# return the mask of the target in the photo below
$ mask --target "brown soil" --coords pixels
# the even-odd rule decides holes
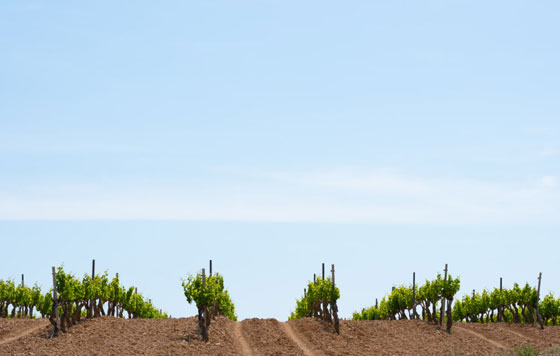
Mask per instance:
[[[248,319],[241,322],[233,322],[224,318],[218,318],[210,325],[210,340],[207,344],[198,339],[196,318],[149,320],[127,320],[104,317],[98,319],[82,322],[57,338],[49,339],[50,326],[47,320],[24,320],[0,319],[0,355],[224,355],[247,355],[251,356],[272,355],[303,355],[308,356],[333,355],[503,355],[505,351],[519,347],[528,343],[540,349],[547,349],[560,346],[560,327],[548,327],[543,330],[525,325],[503,324],[468,324],[454,325],[451,336],[433,326],[421,321],[341,321],[341,335],[337,335],[329,325],[314,319],[291,320],[283,324],[273,319]]]

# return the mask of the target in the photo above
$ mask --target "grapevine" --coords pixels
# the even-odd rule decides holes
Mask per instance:
[[[199,330],[204,341],[208,341],[208,329],[212,319],[218,315],[222,315],[236,322],[235,309],[228,292],[224,287],[224,282],[223,278],[220,274],[216,274],[209,276],[205,276],[204,273],[200,273],[195,276],[189,275],[182,283],[184,294],[189,304],[194,302],[198,308]]]

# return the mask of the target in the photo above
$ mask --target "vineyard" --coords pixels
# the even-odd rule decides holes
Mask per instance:
[[[208,341],[208,330],[212,319],[216,318],[218,315],[222,315],[236,322],[235,309],[227,290],[224,289],[224,282],[223,277],[217,274],[206,276],[204,267],[201,272],[195,276],[191,275],[182,283],[185,296],[189,304],[195,301],[198,311],[199,328],[201,336],[204,341]],[[211,260],[210,262],[210,272],[211,270]]]
[[[433,339],[445,346],[447,341],[438,335],[451,335],[453,327],[456,340],[443,348],[432,347],[434,354],[465,341],[469,335],[476,337],[474,343],[489,339],[494,347],[507,348],[506,343],[491,340],[498,335],[505,340],[509,340],[502,330],[507,324],[506,331],[516,325],[521,327],[510,332],[522,340],[525,335],[533,335],[527,339],[545,348],[547,340],[557,335],[538,337],[537,330],[560,324],[560,300],[549,294],[540,300],[540,276],[536,288],[527,283],[522,287],[516,283],[509,289],[500,287],[492,290],[474,291],[460,298],[456,297],[461,285],[460,279],[449,274],[447,264],[443,272],[417,286],[415,272],[410,286],[403,284],[392,288],[390,293],[372,306],[352,314],[352,321],[339,319],[337,302],[341,299],[341,293],[335,282],[335,272],[333,264],[330,277],[325,275],[324,263],[321,276],[313,275],[313,279],[308,282],[289,317],[289,322],[281,324],[274,320],[253,319],[234,324],[237,320],[234,304],[221,274],[212,272],[212,260],[208,274],[203,267],[199,273],[187,275],[182,284],[186,302],[196,304],[198,315],[178,324],[171,321],[169,325],[190,325],[195,328],[195,335],[190,334],[184,339],[199,351],[212,345],[226,343],[243,354],[258,354],[247,345],[258,344],[261,349],[268,349],[257,336],[265,332],[281,336],[290,351],[281,351],[287,354],[298,354],[295,350],[302,349],[304,354],[313,354],[313,340],[333,335],[337,338],[352,340],[355,330],[364,330],[360,337],[367,335],[390,338],[390,328],[404,328],[408,334],[422,332],[422,340]],[[52,268],[53,287],[44,293],[38,285],[26,286],[23,280],[17,285],[14,280],[0,280],[0,320],[44,320],[44,326],[50,325],[49,338],[66,334],[86,321],[128,320],[135,321],[160,319],[171,320],[167,314],[158,309],[134,287],[125,287],[120,283],[118,274],[110,278],[106,271],[96,275],[94,260],[91,274],[85,274],[81,279],[65,271],[63,267]],[[253,335],[241,343],[232,345],[231,337],[245,338],[245,335]],[[229,339],[223,339],[227,328],[234,328]],[[196,346],[192,340],[198,340],[207,346]],[[508,345],[523,346],[512,339]],[[402,324],[403,320],[414,324]],[[483,347],[481,353],[489,351]],[[440,334],[438,329],[446,332]]]
[[[451,275],[442,277],[439,273],[435,279],[431,281],[426,281],[424,285],[419,288],[416,295],[416,286],[405,287],[404,285],[394,288],[388,297],[382,299],[380,303],[363,310],[359,313],[353,313],[353,320],[386,320],[409,319],[421,319],[433,324],[437,324],[441,327],[445,326],[447,332],[451,332],[452,325],[452,305],[455,294],[460,290],[460,281],[458,278],[454,279]],[[419,306],[421,309],[421,315],[416,311]]]
[[[353,320],[376,320],[421,319],[442,327],[445,321],[448,333],[454,323],[495,323],[499,322],[537,324],[543,329],[545,325],[557,325],[560,321],[560,299],[554,298],[553,294],[548,294],[540,301],[540,286],[542,275],[539,275],[537,288],[531,287],[527,282],[522,289],[517,282],[509,289],[503,289],[500,282],[500,287],[490,291],[484,290],[478,293],[473,290],[472,295],[466,295],[453,303],[454,296],[460,290],[460,279],[454,279],[450,276],[444,279],[439,274],[435,280],[427,281],[416,291],[415,284],[408,287],[402,285],[393,289],[391,293],[373,306],[354,313]],[[421,308],[421,317],[417,312],[417,308]]]
[[[0,280],[0,316],[7,318],[34,318],[34,309],[40,314],[41,318],[48,318],[53,326],[53,336],[58,336],[59,331],[66,332],[72,326],[80,322],[82,318],[89,319],[105,316],[124,318],[166,318],[167,315],[154,307],[151,302],[138,293],[135,287],[126,288],[120,284],[118,274],[114,278],[110,279],[107,272],[96,275],[92,267],[92,275],[86,275],[81,279],[64,271],[63,266],[56,269],[52,267],[53,287],[49,292],[43,294],[37,285],[31,288],[26,287],[23,282],[17,287],[13,280]]]
[[[324,267],[323,263],[322,270],[322,277],[318,278],[314,276],[313,282],[309,282],[307,287],[304,291],[304,295],[301,299],[296,301],[296,310],[290,314],[289,319],[293,319],[309,317],[319,318],[319,319],[332,324],[337,334],[340,334],[337,301],[340,297],[340,292],[335,284],[334,265],[332,265],[331,278],[325,278]]]

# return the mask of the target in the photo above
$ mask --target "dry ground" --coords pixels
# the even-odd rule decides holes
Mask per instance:
[[[270,355],[451,355],[503,355],[508,351],[528,343],[540,349],[547,349],[560,346],[560,327],[547,327],[544,331],[524,325],[504,324],[470,324],[454,325],[451,336],[422,321],[341,321],[341,335],[335,334],[328,325],[313,319],[293,320],[285,323],[272,319],[246,319],[239,323],[223,318],[214,319],[210,328],[210,340],[207,344],[199,340],[196,330],[197,326],[195,318],[148,320],[129,320],[104,317],[83,322],[71,328],[69,332],[56,339],[48,339],[50,327],[47,320],[18,320],[0,319],[0,355],[224,355],[247,355],[251,356]]]

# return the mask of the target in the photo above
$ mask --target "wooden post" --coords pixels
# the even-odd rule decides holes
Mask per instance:
[[[338,314],[338,309],[335,298],[332,298],[331,303],[332,320],[333,320],[335,330],[339,335],[340,333],[339,321]],[[336,265],[332,264],[331,273],[332,271],[332,280],[333,292],[334,294],[335,286],[335,266]]]
[[[56,271],[54,266],[52,267],[53,285],[53,297],[56,304],[57,302],[57,297],[56,280]],[[58,309],[56,309],[56,317],[58,317]]]
[[[212,276],[212,260],[209,260],[209,276]]]
[[[53,287],[53,308],[49,320],[54,327],[53,333],[52,337],[57,337],[59,332],[59,328],[60,324],[58,312],[58,298],[56,286],[56,271],[54,266],[52,267]]]
[[[415,319],[416,319],[416,313],[415,296],[415,272],[413,272],[413,284],[412,301],[413,313],[412,318]]]
[[[86,302],[87,314],[87,318],[93,318],[94,316],[95,310],[94,306],[95,302],[95,300],[89,300]],[[92,266],[91,277],[92,283],[95,278],[95,259],[92,259]]]
[[[533,322],[533,326],[535,325],[535,321],[538,321],[541,328],[542,329],[544,329],[544,324],[541,316],[539,312],[539,308],[540,294],[542,275],[542,272],[539,273],[538,281],[537,296],[537,300],[535,308],[535,316]]]
[[[204,341],[208,341],[208,308],[209,307],[205,305],[198,307],[199,311],[199,326],[201,333],[202,338]],[[206,279],[205,270],[203,267],[202,272],[202,289],[204,290],[206,286]]]
[[[135,287],[135,294],[137,294],[137,287]]]
[[[317,282],[316,281],[316,274],[314,274],[313,277],[313,283]]]
[[[326,264],[322,263],[322,278],[324,281],[325,277],[325,265]]]
[[[306,297],[306,288],[304,288],[304,297]]]
[[[501,304],[498,309],[498,322],[502,322],[503,307]],[[503,290],[502,287],[502,277],[500,277],[500,294],[501,294]]]
[[[24,283],[24,274],[22,274],[22,283],[21,281],[22,288],[25,284]]]
[[[443,320],[445,312],[445,298],[441,298],[440,320],[439,322],[441,328],[442,326],[443,328]],[[444,275],[444,281],[448,281],[447,280],[448,264],[445,264]]]
[[[376,299],[375,306],[377,310],[378,307],[378,300],[376,297]]]
[[[202,272],[202,288],[205,289],[206,279],[205,270],[203,267]]]
[[[474,300],[475,296],[475,289],[473,289],[472,299],[473,298]]]

